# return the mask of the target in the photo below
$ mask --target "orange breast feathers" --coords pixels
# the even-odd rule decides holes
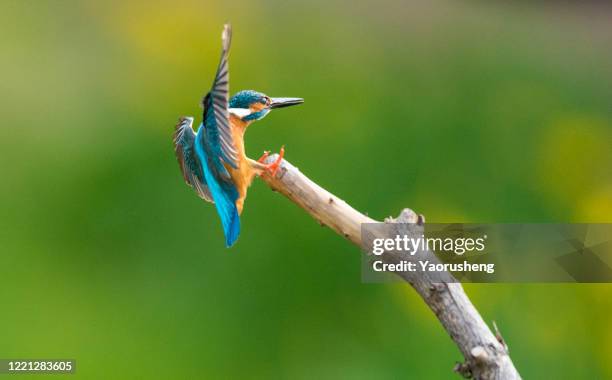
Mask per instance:
[[[251,184],[256,174],[254,169],[252,168],[247,159],[244,147],[244,134],[249,123],[243,121],[234,115],[230,114],[230,122],[233,142],[237,152],[237,162],[238,168],[235,169],[228,165],[225,165],[235,185],[239,195],[236,205],[239,213],[241,213],[248,188]]]

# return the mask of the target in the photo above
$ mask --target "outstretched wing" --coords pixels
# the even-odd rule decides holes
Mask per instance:
[[[175,153],[185,181],[189,185],[196,191],[201,198],[209,202],[214,203],[213,198],[208,187],[204,176],[202,172],[202,167],[196,154],[194,144],[196,136],[192,128],[193,118],[189,117],[181,117],[175,128],[174,139],[175,149]]]
[[[219,172],[225,172],[220,159],[234,168],[237,168],[237,151],[232,139],[229,118],[228,102],[229,100],[229,72],[228,59],[231,40],[231,26],[226,23],[222,35],[222,52],[220,61],[211,91],[206,95],[202,101],[203,110],[203,118],[205,129],[205,143]]]

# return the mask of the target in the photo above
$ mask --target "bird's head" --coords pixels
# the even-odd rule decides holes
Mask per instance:
[[[304,100],[300,98],[272,98],[262,93],[251,90],[244,90],[235,94],[229,101],[229,112],[247,123],[259,120],[263,118],[273,109],[291,106],[303,103]]]

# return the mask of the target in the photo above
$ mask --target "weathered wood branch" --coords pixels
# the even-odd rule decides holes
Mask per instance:
[[[478,379],[521,379],[509,356],[507,346],[499,334],[493,334],[465,293],[461,285],[448,273],[448,281],[440,282],[440,277],[434,279],[420,272],[402,272],[401,277],[413,287],[434,313],[464,356],[466,362],[455,365],[455,370],[466,377],[472,377]],[[375,223],[378,222],[357,211],[345,202],[313,182],[287,161],[283,161],[280,169],[274,177],[265,174],[262,179],[274,190],[284,195],[303,209],[321,224],[329,227],[358,246],[362,245],[361,227],[362,223]],[[409,209],[404,209],[397,219],[388,218],[385,222],[404,227],[403,231],[423,222],[422,218]],[[433,253],[425,251],[426,258],[433,261],[438,261]],[[269,163],[276,159],[277,155],[273,155],[265,161]],[[401,259],[397,257],[389,257],[391,261]]]

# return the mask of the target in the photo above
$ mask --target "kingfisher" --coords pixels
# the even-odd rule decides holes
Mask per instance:
[[[278,158],[273,163],[265,164],[269,151],[265,152],[257,161],[245,156],[244,135],[248,127],[254,122],[262,119],[269,114],[271,110],[303,103],[302,98],[272,98],[260,92],[252,90],[242,90],[229,99],[229,70],[228,61],[232,32],[231,25],[225,24],[222,34],[222,53],[211,90],[206,94],[201,103],[203,109],[202,120],[197,131],[193,130],[193,117],[180,117],[173,136],[175,152],[185,182],[204,200],[215,204],[223,228],[226,247],[232,246],[238,238],[240,231],[240,218],[249,187],[256,176],[275,175],[284,156],[284,147],[281,147]]]

